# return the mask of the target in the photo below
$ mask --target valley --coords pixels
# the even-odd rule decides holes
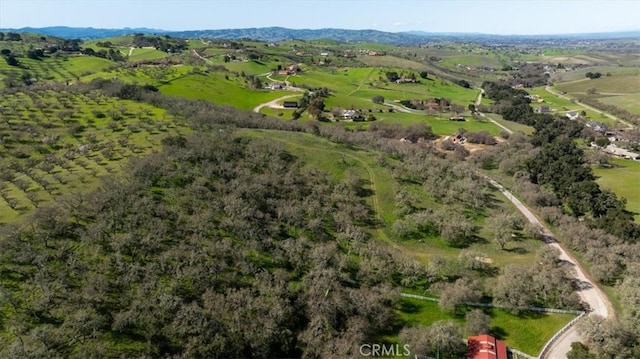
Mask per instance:
[[[640,154],[639,55],[619,49],[638,45],[638,39],[537,41],[516,38],[501,44],[482,38],[416,40],[420,35],[381,35],[381,41],[340,41],[329,38],[270,39],[137,33],[78,40],[50,33],[12,33],[0,42],[0,326],[0,357],[359,357],[362,343],[410,344],[412,354],[457,358],[467,352],[463,338],[487,333],[505,342],[513,356],[578,358],[585,351],[596,358],[616,350],[625,358],[637,354],[637,305],[640,225],[639,158],[611,158],[606,149],[617,148]],[[420,334],[432,330],[445,332],[438,343]],[[598,347],[598,337],[615,344]],[[542,313],[532,308],[560,309]]]

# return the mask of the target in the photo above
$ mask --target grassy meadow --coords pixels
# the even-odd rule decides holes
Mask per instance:
[[[635,114],[640,114],[640,69],[635,72],[629,71],[630,72],[614,73],[609,76],[604,75],[600,78],[594,79],[583,78],[567,82],[557,83],[556,88],[574,97],[592,97],[606,104],[614,105]],[[590,90],[595,91],[594,95],[589,93]]]
[[[499,339],[505,341],[508,346],[534,356],[538,354],[544,345],[554,334],[575,317],[575,315],[565,314],[525,312],[521,315],[514,315],[498,308],[483,308],[484,312],[492,317],[490,333]],[[439,309],[438,303],[431,301],[402,297],[398,310],[403,320],[412,325],[427,325],[439,320],[452,320],[464,326],[464,316],[457,316]],[[465,309],[472,310],[472,306]]]
[[[619,196],[627,199],[627,209],[635,214],[635,218],[636,222],[640,223],[640,162],[623,159],[611,159],[616,167],[609,168],[605,168],[597,166],[592,168],[597,178],[597,183],[603,188],[611,190]]]

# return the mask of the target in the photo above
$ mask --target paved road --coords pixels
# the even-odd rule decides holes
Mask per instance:
[[[574,258],[555,240],[551,231],[519,200],[510,192],[500,184],[490,178],[486,177],[489,182],[506,196],[531,223],[539,225],[542,229],[548,245],[555,247],[561,252],[560,259],[573,266],[575,276],[584,289],[577,291],[583,301],[588,304],[591,311],[589,315],[599,315],[603,317],[608,317],[613,315],[612,305],[604,294],[587,275],[586,272]],[[566,358],[567,353],[571,350],[571,343],[577,341],[582,341],[581,337],[577,331],[575,326],[573,326],[555,341],[549,349],[545,358],[557,359]]]

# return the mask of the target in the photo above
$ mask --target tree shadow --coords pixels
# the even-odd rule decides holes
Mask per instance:
[[[516,247],[512,248],[504,248],[503,250],[510,253],[521,254],[521,255],[526,254],[529,252],[526,248],[520,247]]]
[[[589,282],[576,279],[573,283],[573,287],[577,290],[585,290],[593,288],[593,285],[590,283]]]
[[[489,331],[489,335],[490,335],[496,338],[496,339],[503,340],[505,339],[508,333],[505,330],[505,329],[499,326],[492,326],[490,330]]]
[[[421,308],[419,305],[406,301],[400,301],[399,310],[400,310],[405,313],[411,314],[419,312]]]
[[[484,207],[491,209],[495,209],[500,207],[502,203],[501,201],[497,199],[494,192],[499,192],[499,190],[493,187],[490,187],[491,192],[485,194],[484,199]]]

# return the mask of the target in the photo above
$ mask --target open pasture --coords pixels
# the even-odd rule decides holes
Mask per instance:
[[[134,48],[130,53],[130,49],[125,49],[126,52],[124,53],[128,55],[128,61],[154,60],[164,58],[170,55],[165,52],[161,51],[154,48]],[[131,55],[127,54],[131,53]]]
[[[292,92],[263,90],[252,90],[246,87],[246,83],[242,82],[241,78],[232,78],[226,79],[219,73],[207,74],[196,73],[187,75],[172,81],[160,87],[161,92],[168,95],[197,99],[206,100],[216,104],[233,106],[242,109],[250,110],[262,103],[270,101],[291,93]]]
[[[612,168],[592,167],[597,178],[597,182],[602,188],[611,190],[619,196],[627,199],[627,209],[635,214],[635,220],[640,223],[640,162],[623,159],[612,159],[612,162],[617,166]]]
[[[604,73],[602,77],[595,79],[584,78],[579,80],[564,83],[556,84],[556,87],[563,92],[586,94],[589,88],[595,88],[597,93],[608,94],[608,93],[615,94],[640,93],[640,74],[634,75],[619,75],[605,76]]]
[[[636,75],[640,74],[640,68],[636,67],[605,66],[588,66],[590,67],[579,68],[571,71],[559,72],[553,75],[552,78],[557,85],[567,82],[586,79],[586,72],[600,72],[604,77],[608,73],[613,76],[622,75]]]
[[[633,94],[620,95],[612,96],[607,96],[598,98],[598,102],[599,101],[606,104],[613,105],[617,107],[625,109],[631,113],[635,114],[640,115],[640,93],[635,93]]]

